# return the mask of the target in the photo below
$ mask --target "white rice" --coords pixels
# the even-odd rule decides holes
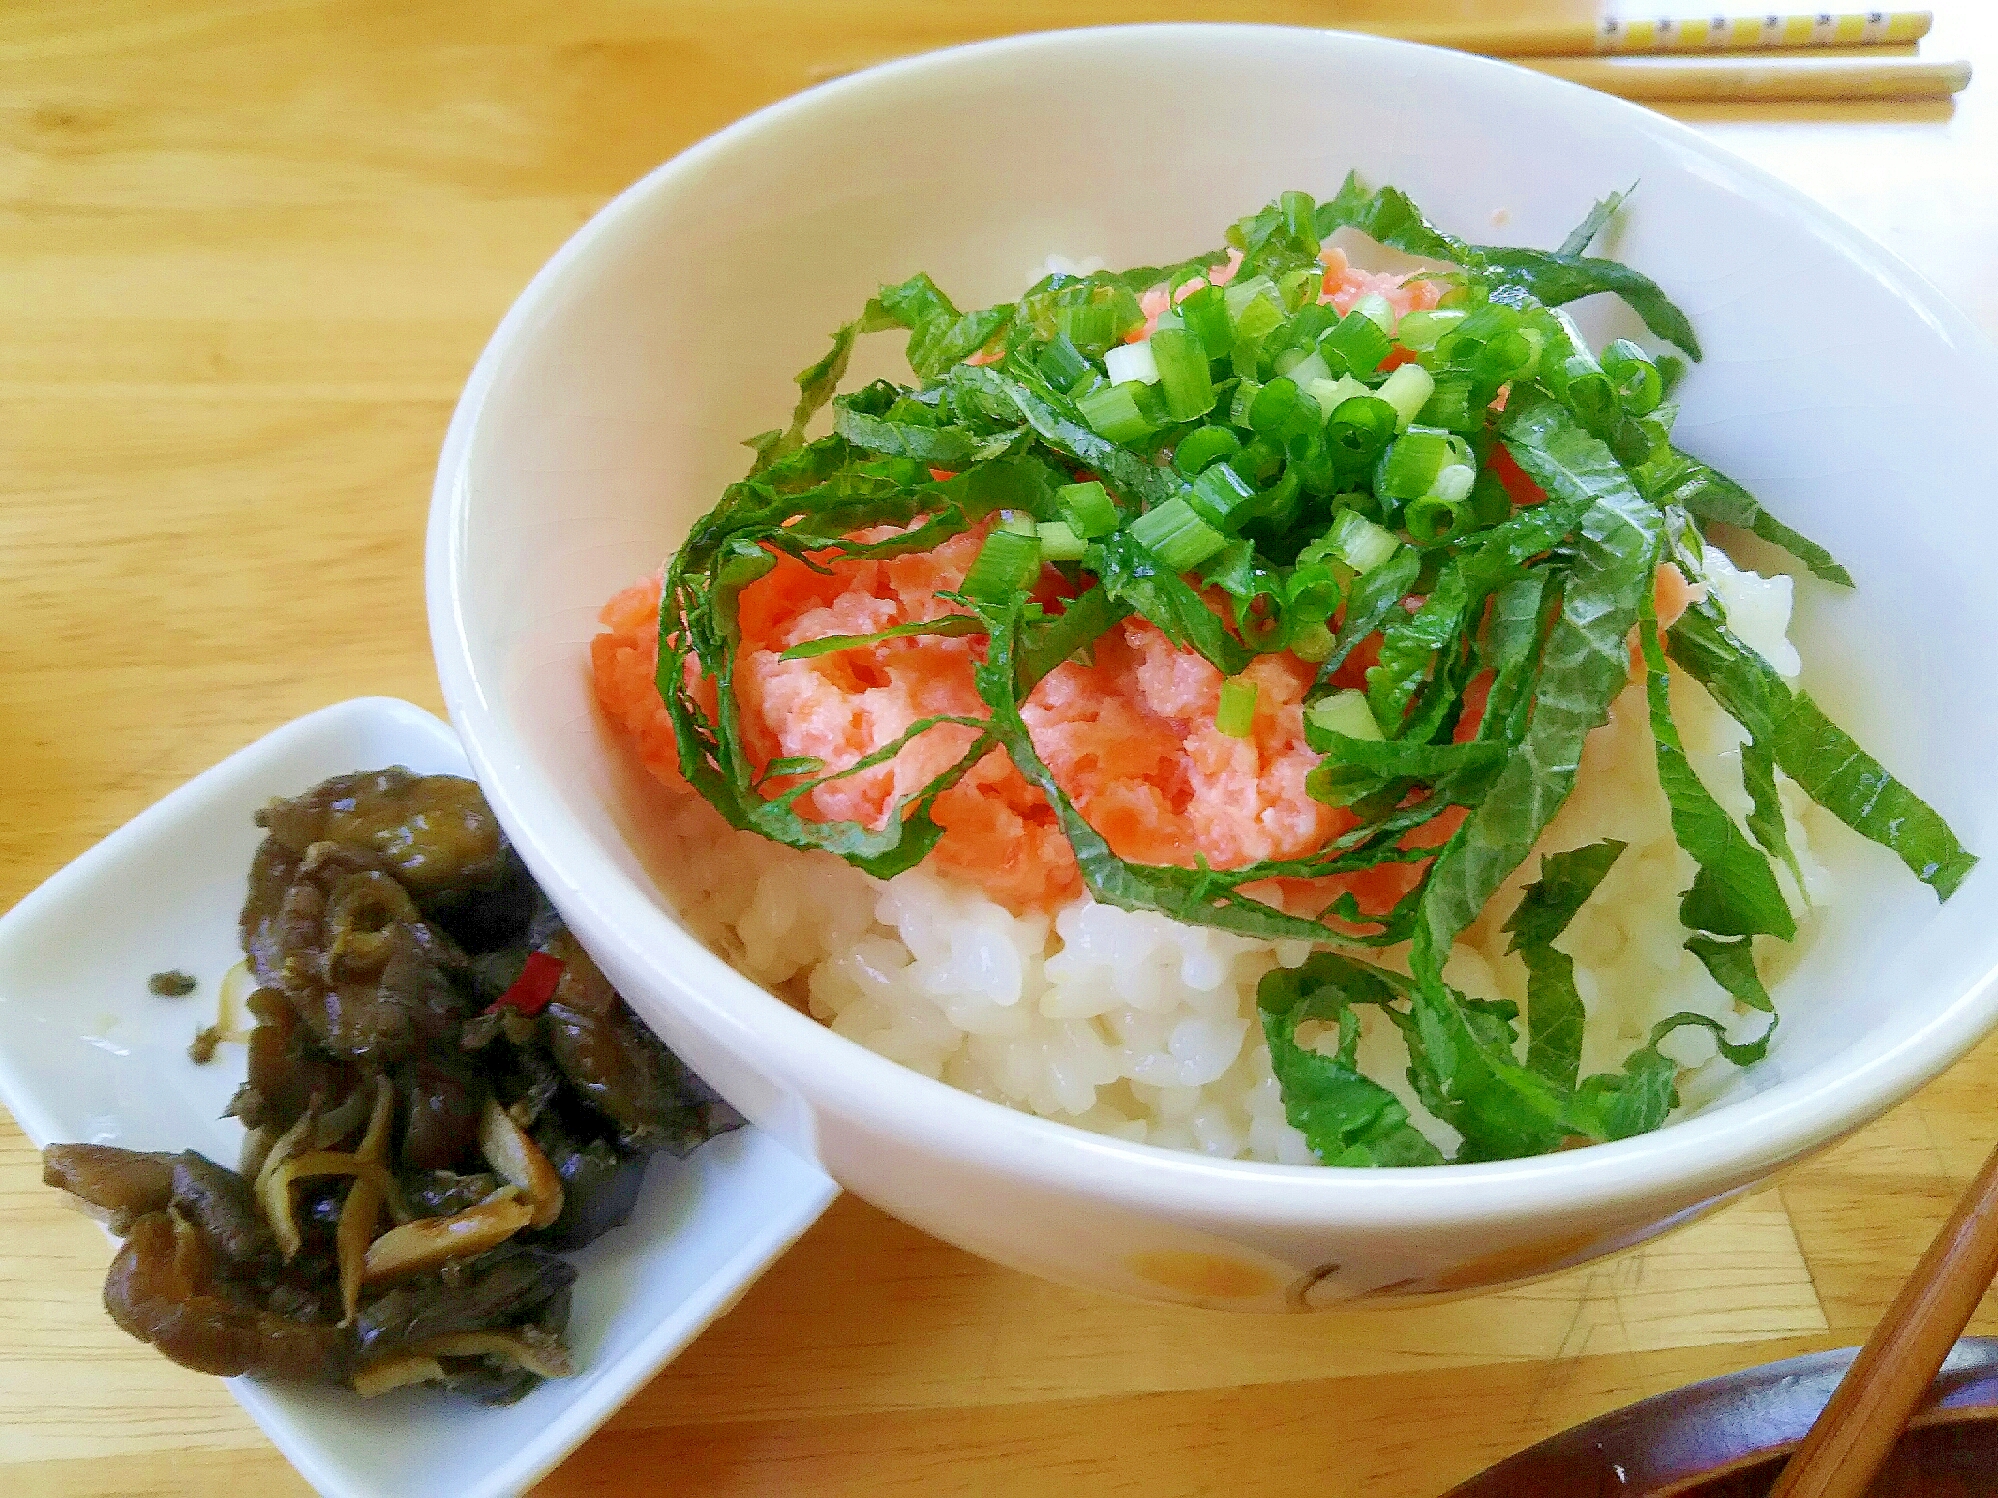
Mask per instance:
[[[666,827],[682,915],[694,932],[745,974],[801,1003],[838,1033],[925,1074],[1012,1107],[1128,1139],[1231,1158],[1314,1164],[1302,1135],[1287,1124],[1254,1009],[1256,984],[1273,966],[1298,966],[1311,950],[1305,942],[1253,940],[1080,898],[1052,915],[1014,915],[976,889],[918,868],[882,882],[828,854],[799,852],[726,828],[708,804],[693,797],[677,805]],[[1643,688],[1631,685],[1587,743],[1577,787],[1539,845],[1553,852],[1616,836],[1630,845],[1559,944],[1575,958],[1577,986],[1588,1015],[1582,1073],[1616,1069],[1659,1018],[1689,1009],[1727,1022],[1735,1039],[1759,1034],[1765,1017],[1741,1013],[1684,946],[1676,907],[1695,865],[1675,844],[1657,776]],[[1540,865],[1530,857],[1458,942],[1444,972],[1460,990],[1526,1005],[1525,972],[1499,929]],[[1814,850],[1835,823],[1779,775],[1791,843],[1805,876],[1802,892],[1778,869],[1801,923],[1797,943],[1757,942],[1765,978],[1772,983],[1808,943],[1833,886]],[[1673,709],[1691,761],[1720,801],[1739,819],[1749,808],[1740,778],[1741,731],[1699,688],[1674,672]],[[1795,668],[1787,638],[1789,582],[1729,570],[1726,593],[1753,645],[1781,667]],[[1456,1133],[1421,1109],[1406,1079],[1407,1056],[1395,1027],[1363,1005],[1361,1068],[1404,1100],[1417,1126],[1448,1151]],[[1685,1028],[1662,1044],[1682,1066],[1681,1105],[1695,1106],[1721,1088],[1732,1071],[1705,1030]]]

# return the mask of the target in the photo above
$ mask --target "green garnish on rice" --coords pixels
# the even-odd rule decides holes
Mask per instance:
[[[1660,640],[1653,579],[1668,564],[1697,588],[1707,577],[1705,525],[1724,522],[1785,548],[1823,581],[1852,586],[1832,556],[1767,513],[1744,488],[1671,444],[1680,361],[1620,339],[1597,356],[1560,307],[1596,292],[1620,296],[1657,340],[1700,359],[1693,327],[1650,278],[1586,250],[1622,200],[1606,198],[1557,251],[1474,246],[1434,227],[1402,193],[1349,180],[1329,203],[1293,191],[1227,230],[1227,246],[1170,266],[1046,276],[1016,302],[964,314],[923,274],[881,292],[807,371],[790,426],[754,437],[755,465],[693,529],[662,582],[657,680],[686,780],[734,826],[889,877],[918,865],[944,835],[932,807],[996,747],[1044,797],[1096,901],[1263,940],[1304,939],[1321,950],[1263,979],[1257,1005],[1289,1120],[1329,1165],[1437,1164],[1445,1158],[1389,1091],[1359,1072],[1357,1005],[1379,1007],[1406,1041],[1415,1095],[1461,1135],[1460,1162],[1515,1157],[1653,1130],[1676,1103],[1675,1065],[1658,1043],[1683,1026],[1704,1026],[1738,1065],[1763,1056],[1776,1022],[1749,943],[1798,930],[1776,870],[1801,883],[1777,794],[1777,771],[1947,899],[1975,862],[1942,821],[1736,635],[1714,597],[1697,597]],[[1354,824],[1308,853],[1228,868],[1128,861],[1075,806],[1031,738],[1021,710],[1038,681],[1135,615],[1226,676],[1213,726],[1237,739],[1253,731],[1259,695],[1242,673],[1258,656],[1282,651],[1317,668],[1304,713],[1312,798],[1350,811]],[[1584,741],[1630,679],[1635,633],[1673,837],[1698,868],[1678,907],[1689,950],[1735,1002],[1771,1017],[1751,1042],[1705,1014],[1665,1017],[1619,1070],[1581,1076],[1582,1005],[1571,960],[1552,945],[1624,849],[1614,841],[1549,856],[1506,928],[1530,977],[1527,1033],[1512,1002],[1469,998],[1443,981],[1450,948],[1526,859],[1575,784]],[[985,637],[974,680],[984,714],[933,714],[837,770],[812,757],[753,762],[736,690],[742,592],[788,557],[823,572],[835,561],[923,553],[972,530],[985,536],[944,617],[790,643],[781,659],[804,660],[919,635]],[[1438,263],[1436,305],[1402,314],[1371,294],[1340,314],[1321,300],[1321,243],[1342,227]],[[945,723],[973,731],[958,760],[900,798],[879,824],[811,818],[797,804],[815,789],[888,763],[919,736]],[[1747,731],[1741,762],[1750,815],[1737,823],[1692,769],[1672,715],[1668,656]],[[1428,865],[1391,911],[1364,913],[1349,893],[1308,915],[1245,892],[1260,881],[1321,879],[1390,864]],[[906,328],[913,386],[881,381],[836,395],[858,336]],[[1378,648],[1361,691],[1333,680],[1362,645]],[[1447,812],[1463,819],[1438,848],[1408,838]],[[1363,959],[1368,949],[1407,946],[1407,975]],[[807,442],[808,423],[830,401],[834,432]],[[1304,1024],[1331,1026],[1335,1048],[1300,1042]],[[1183,293],[1147,313],[1140,296],[1159,286]]]

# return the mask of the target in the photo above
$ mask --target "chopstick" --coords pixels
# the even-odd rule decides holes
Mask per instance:
[[[1860,1498],[1885,1460],[1998,1271],[1998,1149],[1994,1151],[1865,1344],[1769,1494],[1769,1498]]]
[[[1354,26],[1348,30],[1491,56],[1630,100],[1655,103],[1841,102],[1895,100],[1945,101],[1968,86],[1973,71],[1966,61],[1930,62],[1911,55],[1933,23],[1930,11],[1728,17],[1682,20],[1606,16],[1598,21],[1548,24],[1489,22]],[[815,84],[891,59],[889,57],[816,64],[806,75]]]
[[[1550,23],[1479,22],[1373,26],[1358,23],[1347,29],[1489,55],[1513,58],[1556,56],[1767,53],[1813,49],[1912,45],[1928,34],[1934,17],[1927,11],[1763,15],[1682,19],[1605,16],[1594,22]]]
[[[1653,102],[1698,102],[1904,100],[1942,100],[1968,87],[1972,71],[1969,62],[1932,62],[1915,59],[1870,60],[1798,58],[1775,62],[1745,59],[1724,61],[1626,60],[1534,56],[1515,59],[1519,65],[1630,100]]]

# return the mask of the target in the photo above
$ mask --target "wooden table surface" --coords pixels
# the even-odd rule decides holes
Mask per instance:
[[[389,693],[439,707],[422,607],[421,546],[432,466],[458,387],[494,323],[537,266],[614,191],[697,138],[826,74],[899,52],[1082,20],[1464,18],[1512,6],[1297,0],[1155,6],[1140,0],[640,0],[489,3],[473,0],[12,0],[0,7],[0,875],[0,909],[198,769],[296,715],[355,694]],[[1471,1303],[1274,1320],[1133,1305],[1046,1285],[970,1257],[843,1199],[748,1296],[548,1480],[544,1492],[1426,1495],[1567,1424],[1686,1381],[1862,1337],[1998,1134],[1998,1041],[1842,1147],[1697,1226],[1614,1260]],[[35,1153],[0,1114],[0,1492],[37,1494],[306,1491],[217,1381],[182,1372],[114,1331],[99,1307],[105,1240],[40,1187]],[[1680,115],[1833,207],[1952,291],[1986,329],[1998,334],[1998,26],[1977,0],[1940,10],[1929,54],[1967,56],[1989,72],[1956,106],[1684,107]]]

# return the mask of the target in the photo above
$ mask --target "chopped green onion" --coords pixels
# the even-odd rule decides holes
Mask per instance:
[[[1257,275],[1246,280],[1233,283],[1224,289],[1224,304],[1232,321],[1238,325],[1246,310],[1259,298],[1276,305],[1280,296],[1276,284],[1266,275]]]
[[[1285,273],[1279,281],[1278,286],[1283,305],[1287,312],[1295,312],[1313,302],[1323,287],[1324,272],[1322,266],[1301,267]]]
[[[1176,496],[1142,515],[1131,526],[1131,536],[1146,547],[1170,572],[1185,572],[1227,546],[1227,538],[1201,518],[1182,496]]]
[[[1159,331],[1183,330],[1185,326],[1184,319],[1177,311],[1169,310],[1160,313],[1152,322],[1153,336]]]
[[[1202,582],[1216,585],[1238,598],[1247,598],[1255,592],[1255,548],[1247,538],[1237,538],[1229,542],[1223,549],[1204,561],[1196,571]]]
[[[1392,306],[1385,297],[1377,293],[1371,293],[1356,299],[1349,311],[1348,316],[1363,316],[1376,325],[1384,334],[1391,335],[1395,332],[1396,315]]]
[[[1392,406],[1371,393],[1345,399],[1333,411],[1326,428],[1327,445],[1346,462],[1370,466],[1393,435],[1399,422],[1399,412]]]
[[[1174,422],[1191,421],[1213,408],[1215,398],[1204,348],[1198,339],[1184,328],[1172,329],[1161,327],[1148,343],[1162,392],[1167,415]]]
[[[1104,357],[1107,371],[1113,386],[1133,382],[1148,384],[1157,383],[1161,377],[1149,341],[1116,346],[1108,350]]]
[[[1325,445],[1322,438],[1296,439],[1293,445],[1310,447],[1311,451],[1287,460],[1286,473],[1296,477],[1304,493],[1317,498],[1328,498],[1339,490],[1342,482],[1338,461]]]
[[[1458,533],[1466,523],[1468,508],[1462,499],[1444,497],[1433,492],[1417,498],[1409,503],[1404,513],[1404,523],[1412,539],[1422,545],[1429,545]]]
[[[1112,443],[1129,443],[1147,435],[1155,428],[1138,405],[1135,391],[1141,387],[1133,384],[1107,386],[1077,400],[1077,409],[1092,429]]]
[[[1223,533],[1232,534],[1248,517],[1246,509],[1258,499],[1255,489],[1238,475],[1227,462],[1217,462],[1204,469],[1183,497],[1197,515]]]
[[[1374,394],[1370,388],[1348,374],[1337,379],[1313,380],[1306,388],[1328,420],[1344,401],[1356,397],[1370,397]]]
[[[1068,391],[1071,400],[1079,402],[1082,398],[1099,390],[1111,388],[1106,373],[1092,365]]]
[[[1418,352],[1426,352],[1434,348],[1443,337],[1464,322],[1468,314],[1461,310],[1420,310],[1410,312],[1401,319],[1396,332],[1396,340],[1405,347]]]
[[[1313,302],[1301,308],[1286,324],[1285,337],[1290,346],[1311,347],[1340,320],[1338,312],[1328,304]]]
[[[1285,586],[1286,614],[1297,621],[1328,619],[1338,608],[1342,600],[1343,588],[1334,567],[1322,561],[1305,562],[1300,557],[1300,563],[1293,571]]]
[[[1316,226],[1316,204],[1311,194],[1297,190],[1286,190],[1279,195],[1276,206],[1289,233],[1311,254],[1317,254],[1320,242]]]
[[[1231,462],[1235,469],[1259,485],[1269,483],[1284,464],[1284,455],[1269,440],[1257,435],[1246,443],[1240,453]]]
[[[1030,513],[1018,510],[1005,510],[1000,513],[998,529],[1029,536],[1037,534],[1036,522]]]
[[[1387,356],[1392,346],[1388,335],[1376,324],[1364,316],[1348,315],[1322,337],[1318,346],[1331,368],[1360,376],[1371,375]]]
[[[1293,625],[1287,648],[1301,660],[1316,664],[1328,659],[1335,644],[1335,637],[1325,623],[1317,621],[1303,621]]]
[[[1251,429],[1249,414],[1264,387],[1259,381],[1246,377],[1238,380],[1231,403],[1228,418],[1230,425],[1238,428]]]
[[[1065,334],[1057,333],[1041,352],[1037,361],[1042,372],[1055,387],[1065,393],[1073,392],[1086,376],[1093,373],[1093,365]]]
[[[1100,481],[1092,481],[1062,486],[1056,493],[1056,502],[1069,526],[1077,535],[1087,539],[1094,539],[1108,534],[1116,529],[1120,522],[1119,511]]]
[[[1478,394],[1471,375],[1464,370],[1451,368],[1434,375],[1434,388],[1415,419],[1423,424],[1463,432],[1475,432],[1485,425],[1485,409],[1478,401]]]
[[[1029,589],[1040,573],[1041,547],[1038,537],[1004,529],[996,529],[987,536],[960,589],[964,596],[983,603],[999,604],[1008,602]]]
[[[1328,696],[1311,705],[1307,712],[1313,723],[1322,730],[1358,740],[1383,741],[1384,736],[1370,709],[1365,691],[1343,689]]]
[[[1280,532],[1288,530],[1297,517],[1301,484],[1299,464],[1293,463],[1287,466],[1275,484],[1257,495],[1252,512],[1254,518],[1267,522],[1271,529]]]
[[[1209,359],[1225,357],[1232,348],[1235,336],[1223,289],[1210,284],[1189,295],[1180,305],[1180,313],[1188,330],[1197,335]]]
[[[1468,497],[1474,485],[1476,476],[1474,468],[1468,462],[1448,464],[1439,472],[1429,492],[1436,497],[1452,502],[1461,501]]]
[[[1639,345],[1628,339],[1617,339],[1603,351],[1601,362],[1604,374],[1610,379],[1621,406],[1629,416],[1648,415],[1663,400],[1664,390],[1663,378],[1657,366]]]
[[[1283,315],[1278,305],[1267,297],[1258,297],[1248,305],[1236,320],[1236,349],[1244,344],[1258,344],[1281,324]]]
[[[1237,738],[1246,738],[1252,733],[1258,692],[1256,683],[1240,677],[1231,677],[1222,682],[1214,726],[1223,734]]]
[[[1585,353],[1575,353],[1562,360],[1558,369],[1544,371],[1552,388],[1576,414],[1593,435],[1606,440],[1614,431],[1622,416],[1614,385],[1598,366],[1593,358]]]
[[[1338,512],[1328,538],[1327,551],[1353,568],[1356,574],[1364,575],[1386,561],[1401,548],[1401,543],[1393,534],[1350,508]]]
[[[1415,419],[1435,389],[1435,381],[1428,371],[1414,363],[1407,363],[1396,368],[1376,392],[1377,397],[1396,409],[1398,427],[1404,429]]]
[[[1430,492],[1444,468],[1455,458],[1450,435],[1433,429],[1414,427],[1394,441],[1383,454],[1376,471],[1374,489],[1381,498],[1407,502]]]
[[[1126,288],[1098,286],[1090,292],[1090,301],[1061,307],[1056,314],[1056,327],[1084,353],[1097,353],[1119,342],[1133,327],[1142,324],[1144,317],[1135,298]]]
[[[1240,437],[1227,426],[1205,425],[1181,439],[1174,453],[1174,465],[1184,476],[1193,477],[1210,464],[1240,451],[1242,444]]]
[[[1540,349],[1538,331],[1531,329],[1507,329],[1497,333],[1485,343],[1473,360],[1473,368],[1478,377],[1492,386],[1528,377],[1537,363]]]
[[[1260,389],[1248,413],[1248,424],[1258,435],[1271,435],[1281,430],[1293,412],[1299,397],[1299,387],[1287,378],[1278,377]]]
[[[1048,561],[1078,561],[1083,559],[1087,551],[1086,541],[1064,521],[1040,522],[1036,528],[1042,554]]]
[[[1293,361],[1288,357],[1297,350],[1289,350],[1277,360],[1278,367],[1277,372],[1290,379],[1302,389],[1307,389],[1314,381],[1329,381],[1332,377],[1330,368],[1314,348]]]
[[[1321,444],[1321,434],[1324,423],[1324,410],[1308,392],[1300,389],[1290,413],[1281,425],[1276,435],[1284,440],[1287,454],[1292,457],[1301,457],[1306,452],[1317,450]]]

